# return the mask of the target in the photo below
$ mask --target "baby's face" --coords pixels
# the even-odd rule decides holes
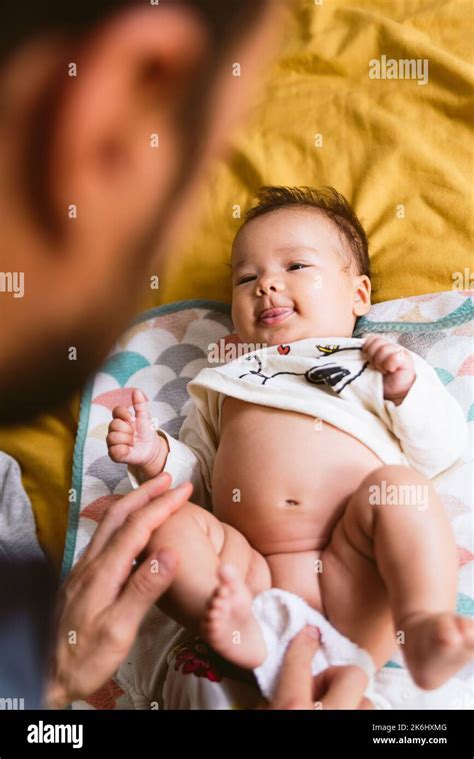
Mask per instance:
[[[232,279],[233,289],[232,312],[233,325],[242,342],[274,344],[286,343],[310,337],[351,336],[357,316],[367,313],[370,306],[370,281],[366,276],[358,274],[346,242],[342,239],[336,226],[320,213],[304,208],[284,208],[252,219],[237,235],[232,248]],[[279,314],[265,318],[264,309],[286,309]]]

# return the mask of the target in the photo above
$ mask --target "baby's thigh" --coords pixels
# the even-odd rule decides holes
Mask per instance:
[[[175,550],[179,557],[179,562],[170,588],[159,601],[160,608],[185,626],[192,629],[196,621],[202,616],[206,603],[217,585],[217,567],[223,562],[229,562],[235,565],[244,580],[252,573],[256,561],[255,552],[245,538],[235,529],[219,521],[213,514],[191,502],[187,502],[168,518],[164,524],[154,532],[148,545],[148,551],[155,553],[166,546]]]
[[[349,539],[350,530],[347,523],[351,518],[350,511],[346,510],[333,530],[329,544],[321,553],[320,587],[322,603],[326,617],[337,630],[371,654],[378,669],[389,659],[396,647],[396,641],[389,601],[385,586],[374,561],[359,551]]]
[[[245,581],[253,596],[271,588],[272,584],[272,579],[270,569],[266,560],[261,554],[252,547],[242,533],[230,525],[223,523],[219,523],[224,532],[224,538],[219,553],[219,559],[220,563],[229,563],[235,566]]]
[[[214,572],[219,563],[226,562],[232,563],[238,570],[241,576],[245,578],[251,564],[255,560],[254,551],[244,536],[236,529],[220,521],[211,513],[205,509],[191,502],[187,502],[181,508],[168,518],[164,524],[153,533],[149,546],[154,551],[166,545],[175,549],[180,555],[182,565],[198,566],[200,573],[210,566]]]

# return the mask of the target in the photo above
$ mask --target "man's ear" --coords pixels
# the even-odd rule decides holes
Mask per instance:
[[[361,275],[356,278],[353,299],[353,315],[358,317],[367,314],[371,306],[371,302],[370,298],[371,294],[371,283],[369,278],[365,275]]]
[[[43,208],[59,236],[66,242],[72,230],[71,219],[77,219],[82,241],[87,241],[91,230],[102,229],[113,235],[123,244],[140,234],[167,195],[176,176],[184,130],[180,127],[178,116],[188,98],[197,71],[205,65],[208,40],[204,24],[185,5],[133,7],[115,14],[76,42],[67,44],[55,88],[49,132],[46,138],[45,177]],[[118,240],[108,240],[113,246]]]

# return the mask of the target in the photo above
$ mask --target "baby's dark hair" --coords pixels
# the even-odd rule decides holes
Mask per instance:
[[[359,273],[370,277],[370,264],[368,250],[368,240],[365,232],[358,218],[346,198],[332,187],[328,186],[319,189],[306,186],[295,187],[275,186],[262,186],[256,195],[257,203],[247,211],[241,228],[254,218],[282,208],[297,206],[316,209],[333,222],[346,240],[350,248]]]

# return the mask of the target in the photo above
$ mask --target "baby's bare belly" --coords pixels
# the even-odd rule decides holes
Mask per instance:
[[[334,527],[341,517],[349,498],[367,474],[382,464],[376,455],[357,439],[325,422],[317,424],[313,417],[297,413],[254,404],[227,397],[223,402],[220,440],[213,467],[212,484],[213,512],[218,519],[233,526],[245,536],[253,548],[265,557],[270,568],[274,585],[300,594],[316,607],[321,607],[310,591],[301,587],[303,577],[311,578],[310,585],[314,589],[314,579],[318,571],[317,562],[321,552],[328,544]]]

